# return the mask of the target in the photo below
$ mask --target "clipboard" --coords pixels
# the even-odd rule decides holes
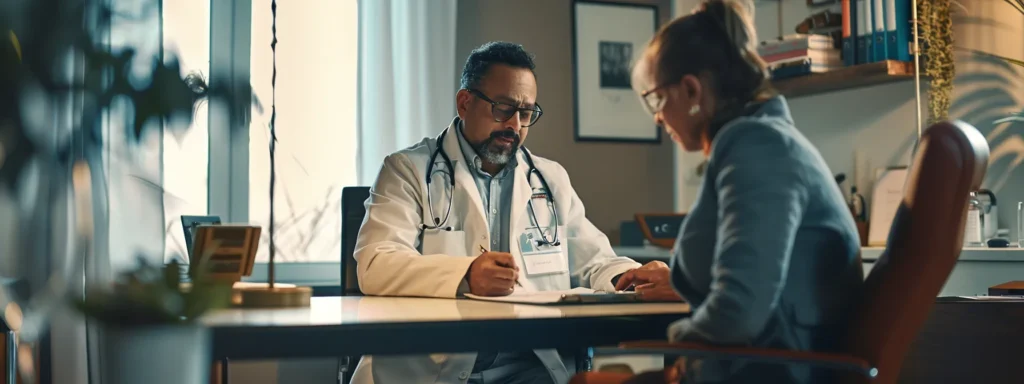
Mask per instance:
[[[638,293],[631,291],[605,292],[597,291],[587,288],[576,288],[566,291],[547,291],[516,293],[506,296],[481,296],[468,293],[464,295],[470,299],[484,301],[538,305],[575,305],[598,304],[639,303],[650,303],[641,299]]]
[[[613,293],[585,293],[563,294],[557,304],[602,304],[625,303],[636,303],[643,302],[640,297],[636,292],[617,292]]]

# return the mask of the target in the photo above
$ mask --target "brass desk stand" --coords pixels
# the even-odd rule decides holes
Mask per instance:
[[[237,306],[248,308],[269,308],[292,307],[309,307],[312,294],[312,290],[310,287],[288,286],[282,286],[282,284],[275,284],[274,288],[266,284],[261,287],[256,287],[234,288],[235,293],[240,297],[240,302]]]
[[[268,283],[248,282],[241,282],[242,276],[251,276],[261,231],[260,226],[246,225],[201,225],[196,227],[193,255],[200,255],[198,262],[190,264],[190,275],[194,278],[198,271],[191,268],[202,268],[210,278],[233,282],[232,304],[237,307],[256,308],[309,307],[312,294],[311,287],[301,287],[290,284],[274,283],[274,277],[271,271]]]

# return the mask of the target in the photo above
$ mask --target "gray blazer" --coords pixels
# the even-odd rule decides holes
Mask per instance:
[[[679,233],[671,265],[673,283],[678,292],[693,305],[692,317],[676,321],[668,331],[672,341],[698,341],[718,345],[749,346],[826,352],[837,347],[843,338],[847,319],[859,296],[864,278],[859,259],[859,239],[854,222],[832,173],[814,146],[796,129],[784,97],[778,96],[756,107],[754,112],[727,123],[714,138],[701,190]],[[822,373],[804,366],[690,360],[687,375],[690,383],[742,382],[802,383],[823,381]]]

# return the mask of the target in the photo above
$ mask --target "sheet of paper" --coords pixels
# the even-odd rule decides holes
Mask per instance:
[[[885,170],[877,180],[871,198],[871,209],[869,217],[869,225],[868,246],[885,246],[896,212],[903,199],[904,187],[908,173],[907,168],[894,168]]]
[[[1024,301],[1024,296],[958,296],[958,297],[971,300],[984,300],[1005,301]]]
[[[501,302],[517,303],[540,304],[550,304],[559,302],[562,296],[566,294],[581,294],[596,293],[594,289],[578,287],[569,290],[551,291],[536,291],[532,292],[516,291],[509,295],[505,296],[480,296],[468,293],[465,296],[472,299],[479,300]]]

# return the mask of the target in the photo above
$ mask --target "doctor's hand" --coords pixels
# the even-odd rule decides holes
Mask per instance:
[[[620,291],[628,288],[633,285],[635,291],[640,294],[642,300],[655,301],[682,301],[682,298],[675,291],[671,284],[670,271],[669,267],[664,262],[658,261],[653,261],[639,268],[628,271],[622,274],[617,283],[615,289]]]
[[[505,296],[511,294],[518,279],[519,270],[512,255],[508,253],[494,252],[485,252],[476,258],[472,263],[468,272],[468,282],[471,294],[485,296]]]

